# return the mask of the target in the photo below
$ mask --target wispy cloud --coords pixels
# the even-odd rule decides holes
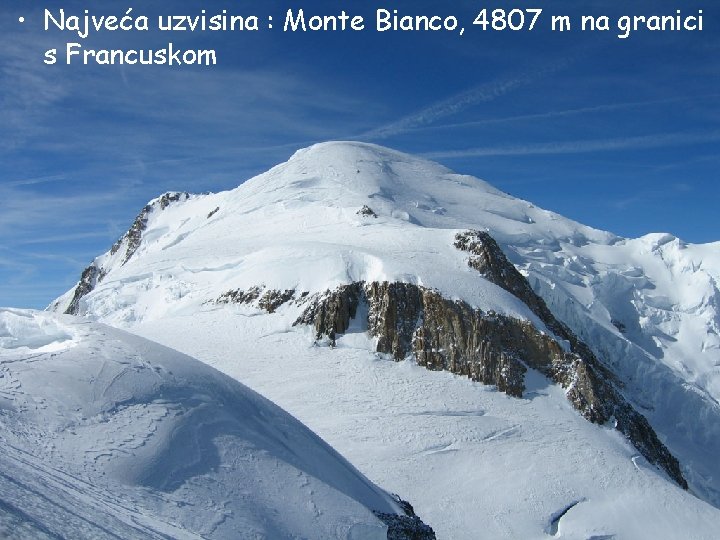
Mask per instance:
[[[24,186],[31,186],[40,184],[44,184],[56,182],[63,181],[67,179],[66,175],[49,175],[51,176],[46,176],[31,178],[27,178],[15,180],[12,180],[4,182],[5,186],[15,187]]]
[[[453,115],[479,103],[491,102],[515,90],[529,85],[541,78],[552,74],[564,69],[573,62],[575,58],[567,58],[552,64],[510,77],[496,80],[475,87],[438,102],[398,120],[364,133],[361,137],[365,139],[376,140],[403,134],[416,128],[429,125],[442,118]]]
[[[105,214],[119,202],[127,197],[127,192],[119,187],[75,195],[67,194],[55,195],[39,192],[28,192],[14,189],[10,186],[0,184],[0,237],[5,245],[11,245],[21,242],[31,241],[41,235],[46,237],[47,231],[71,231],[97,224],[98,216]]]
[[[649,189],[640,191],[630,196],[619,199],[608,201],[611,208],[622,211],[641,203],[645,203],[649,200],[667,199],[677,197],[684,194],[686,195],[694,190],[689,184],[680,182],[673,184],[662,189]]]
[[[453,150],[425,153],[424,156],[432,159],[495,156],[542,155],[585,153],[609,151],[632,150],[687,145],[720,141],[720,131],[704,132],[657,134],[642,136],[607,139],[572,141],[565,141],[471,148],[462,150]]]
[[[0,64],[0,86],[2,90],[2,98],[0,102],[0,116],[3,120],[2,138],[0,140],[0,151],[16,148],[24,143],[28,137],[41,133],[43,124],[52,111],[69,93],[68,87],[56,70],[51,70],[37,58],[42,58],[41,50],[45,47],[50,47],[50,43],[45,35],[39,37],[27,31],[5,31],[0,30],[0,50],[2,50],[2,60]]]
[[[90,163],[102,161],[105,172],[135,165],[133,172],[141,176],[148,173],[147,163],[178,165],[180,159],[188,159],[190,167],[179,167],[184,173],[193,168],[200,172],[214,159],[246,163],[243,147],[251,157],[253,150],[296,141],[333,139],[350,131],[359,132],[378,111],[361,96],[351,95],[298,70],[288,70],[282,65],[261,65],[251,68],[219,68],[211,70],[168,70],[159,78],[157,70],[136,66],[118,66],[114,69],[73,66],[47,66],[42,63],[43,50],[59,46],[51,34],[29,32],[29,25],[5,24],[0,20],[0,119],[0,154],[23,152],[44,157],[46,162],[55,163],[73,156],[87,168]]]
[[[109,235],[108,231],[94,231],[90,232],[69,234],[57,235],[48,235],[27,239],[20,240],[14,244],[19,246],[39,244],[54,244],[70,242],[95,238],[103,238],[107,239]]]
[[[0,256],[0,268],[8,269],[16,273],[20,273],[24,276],[32,273],[35,269],[34,265],[19,261],[15,258],[9,258]]]
[[[617,111],[677,103],[688,102],[696,102],[701,99],[716,98],[720,97],[718,93],[699,95],[700,96],[685,96],[667,99],[627,102],[569,109],[550,111],[539,113],[492,118],[488,118],[479,120],[418,127],[409,129],[407,131],[432,131],[474,127],[478,126],[519,122],[554,119],[589,114]]]

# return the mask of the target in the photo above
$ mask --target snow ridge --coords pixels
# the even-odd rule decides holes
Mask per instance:
[[[207,538],[293,537],[334,538],[387,538],[387,525],[377,516],[395,516],[392,521],[412,523],[426,534],[422,538],[434,538],[433,532],[414,516],[407,518],[402,502],[378,488],[304,425],[242,384],[187,356],[119,330],[73,318],[21,310],[0,310],[0,385],[0,464],[0,517],[40,537]]]

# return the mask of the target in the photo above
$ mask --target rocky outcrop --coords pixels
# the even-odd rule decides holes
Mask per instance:
[[[507,258],[494,239],[486,232],[474,230],[456,234],[454,246],[470,254],[468,265],[479,272],[482,276],[516,296],[528,306],[558,338],[569,342],[572,353],[563,367],[557,366],[553,374],[544,373],[567,389],[567,397],[580,412],[590,421],[602,424],[612,421],[652,463],[661,464],[680,485],[687,489],[687,485],[681,474],[677,461],[661,443],[645,418],[631,407],[619,392],[619,380],[570,329],[553,315],[542,298],[533,291],[529,283]]]
[[[325,335],[333,338],[336,333],[343,333],[349,326],[351,321],[356,315],[358,306],[364,291],[362,283],[355,283],[350,285],[342,286],[324,295],[315,295],[310,298],[308,305],[299,318],[295,321],[294,325],[314,325],[316,332],[316,338],[318,339]]]
[[[122,258],[121,265],[126,264],[140,246],[143,233],[146,229],[149,216],[155,209],[164,210],[173,203],[182,202],[188,199],[190,195],[186,192],[167,192],[144,207],[133,223],[129,230],[119,239],[115,242],[110,251],[110,255],[115,255],[125,246],[125,253]],[[94,289],[107,273],[106,269],[94,262],[83,271],[80,280],[74,291],[72,299],[64,313],[74,315],[80,314],[80,300]],[[56,309],[54,304],[51,309]]]
[[[291,289],[282,291],[278,290],[269,290],[264,293],[262,297],[260,297],[258,304],[259,307],[269,313],[274,313],[280,306],[293,299],[295,291]]]
[[[80,300],[86,295],[94,289],[97,284],[102,280],[105,274],[104,271],[93,263],[84,270],[80,280],[74,291],[73,298],[64,313],[72,315],[78,315],[80,310]]]
[[[436,540],[436,536],[432,528],[424,523],[416,516],[411,517],[394,514],[388,514],[375,511],[375,515],[388,526],[387,537],[388,540]]]
[[[631,406],[621,393],[615,377],[573,333],[553,316],[542,299],[534,293],[525,279],[509,262],[495,242],[488,234],[472,231],[456,237],[456,246],[472,254],[468,264],[487,278],[524,301],[555,335],[544,334],[531,323],[475,308],[464,301],[446,299],[437,291],[409,283],[388,282],[354,283],[309,298],[305,309],[295,323],[313,325],[318,339],[326,335],[333,342],[336,335],[346,331],[361,304],[367,304],[367,331],[378,340],[376,350],[400,360],[410,357],[430,370],[443,370],[467,376],[473,380],[492,385],[514,397],[522,397],[525,388],[524,375],[528,367],[537,370],[566,390],[567,398],[586,419],[597,424],[611,424],[626,436],[648,461],[660,467],[683,488],[688,489],[678,461],[661,442],[647,420]]]
[[[547,306],[543,298],[536,294],[526,279],[507,258],[497,243],[491,235],[484,231],[472,230],[456,234],[454,246],[462,251],[469,252],[468,266],[476,270],[486,279],[506,290],[518,298],[559,338],[569,342],[573,351],[584,357],[594,357],[589,347],[577,338],[570,328],[555,317]],[[603,370],[603,374],[618,383],[620,382],[609,370],[605,370],[604,366],[598,364],[598,369]]]
[[[215,302],[219,304],[228,304],[232,303],[236,304],[255,305],[269,313],[273,313],[282,305],[289,302],[295,298],[295,290],[290,289],[281,291],[272,289],[266,289],[263,287],[255,286],[246,291],[238,289],[229,291],[221,295]],[[301,300],[306,297],[308,293],[302,293],[300,296]]]
[[[551,321],[556,321],[544,301],[534,292],[525,278],[508,260],[496,242],[487,232],[473,230],[456,234],[454,245],[457,249],[469,253],[468,266],[476,270],[486,279],[506,290],[521,300],[544,322]]]
[[[394,494],[393,496],[401,507],[405,515],[384,513],[375,511],[373,513],[388,526],[387,536],[388,540],[435,540],[436,536],[432,528],[424,523],[415,513],[411,504]]]
[[[376,218],[378,217],[376,213],[368,206],[367,205],[363,205],[360,210],[358,210],[356,214],[359,215],[366,217],[372,217]]]
[[[149,217],[151,213],[158,209],[162,211],[173,203],[186,201],[190,195],[186,192],[168,192],[144,207],[135,219],[129,230],[111,248],[111,255],[115,255],[125,245],[125,253],[122,258],[122,265],[126,264],[138,249],[141,243],[143,232],[146,230]]]
[[[259,298],[263,291],[263,288],[256,286],[246,290],[237,289],[228,291],[222,294],[215,302],[219,304],[228,304],[232,303],[237,304],[250,304],[254,302]]]
[[[476,381],[494,385],[511,395],[521,398],[524,388],[523,377],[527,364],[557,378],[566,378],[569,361],[564,350],[550,337],[539,332],[529,323],[481,311],[462,301],[446,299],[436,291],[408,283],[371,282],[351,284],[312,298],[304,311],[294,324],[314,324],[317,338],[342,333],[346,331],[361,302],[368,305],[367,331],[377,339],[376,351],[389,354],[397,361],[413,355],[418,363],[432,370],[445,370],[465,375]]]

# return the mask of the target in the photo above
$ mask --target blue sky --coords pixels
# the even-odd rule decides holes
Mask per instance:
[[[345,139],[369,141],[433,158],[462,173],[473,174],[514,195],[593,226],[630,237],[665,230],[691,242],[720,241],[718,222],[720,139],[720,8],[715,1],[645,0],[622,2],[569,0],[476,2],[382,1],[127,1],[37,2],[4,2],[0,10],[0,305],[41,308],[73,285],[92,258],[106,250],[126,230],[146,201],[169,189],[197,192],[225,190],[287,158],[297,149],[322,140]],[[175,34],[108,34],[81,40],[67,33],[43,31],[42,8],[113,15],[133,6],[137,14],[197,14],[200,9],[259,15],[281,21],[287,9],[303,7],[308,14],[336,14],[342,9],[365,16],[369,29],[356,33],[283,34],[278,26],[255,33]],[[184,48],[216,48],[220,64],[212,68],[54,66],[42,64],[44,50],[79,40],[87,47],[160,47],[171,41]],[[672,14],[680,7],[684,15],[704,11],[704,32],[638,32],[623,41],[612,32],[549,33],[549,15],[649,15]],[[398,9],[401,14],[456,14],[467,29],[463,37],[455,33],[376,33],[372,29],[377,8]],[[482,31],[470,24],[482,5],[508,8],[543,7],[544,14],[533,33]]]

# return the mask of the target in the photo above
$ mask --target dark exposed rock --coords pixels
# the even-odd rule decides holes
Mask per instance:
[[[167,208],[171,203],[184,201],[189,198],[189,193],[185,192],[167,192],[161,196],[159,200],[160,209],[163,210]]]
[[[368,206],[364,204],[360,210],[358,210],[357,215],[358,215],[377,218],[378,217],[376,213]]]
[[[422,321],[423,308],[422,289],[402,283],[381,283],[373,282],[368,285],[367,296],[371,300],[373,309],[369,310],[368,325],[370,333],[378,337],[377,351],[392,354],[396,360],[401,360],[406,357],[411,349],[415,330]],[[432,368],[432,364],[428,364],[428,368]]]
[[[231,303],[240,304],[250,304],[256,301],[260,296],[263,290],[262,288],[256,286],[244,291],[239,289],[235,290],[231,290],[223,294],[215,301],[220,304],[227,304]]]
[[[293,299],[295,295],[295,291],[291,289],[282,291],[270,289],[266,290],[262,287],[255,286],[245,291],[239,289],[229,291],[221,295],[215,302],[222,304],[234,303],[237,304],[254,304],[256,301],[258,307],[270,313],[274,313],[277,308]],[[306,292],[303,297],[307,296]]]
[[[122,247],[125,242],[126,251],[122,259],[123,266],[131,258],[141,244],[142,235],[146,228],[149,215],[157,208],[163,210],[173,203],[185,201],[189,198],[189,194],[185,192],[168,192],[150,204],[146,205],[134,221],[130,228],[112,247],[110,251],[111,255],[115,255]],[[64,313],[76,315],[79,313],[80,302],[81,298],[89,294],[106,275],[106,269],[99,267],[94,262],[82,272],[80,281],[75,289],[73,299]]]
[[[572,358],[550,337],[539,332],[529,323],[477,310],[465,302],[447,300],[436,291],[408,283],[371,282],[347,285],[313,298],[295,324],[314,324],[317,338],[346,331],[361,302],[368,303],[368,332],[377,338],[377,351],[392,355],[397,361],[413,355],[418,363],[432,370],[445,370],[465,375],[476,381],[494,385],[511,395],[521,398],[524,388],[523,377],[527,364],[554,378],[566,380]]]
[[[142,239],[142,234],[146,229],[149,216],[158,206],[161,211],[176,202],[183,202],[189,198],[188,192],[167,192],[151,204],[146,205],[136,218],[127,233],[114,244],[111,249],[112,256],[118,252],[125,242],[127,246],[122,261],[123,265],[128,262],[140,246]]]
[[[414,509],[410,502],[403,500],[400,496],[396,494],[392,494],[393,497],[402,509],[405,515],[412,517],[416,516]]]
[[[218,206],[210,212],[209,212],[207,216],[208,220],[210,218],[217,213],[220,209],[220,207]]]
[[[611,322],[622,334],[626,333],[627,329],[626,325],[623,323],[615,319],[612,319]]]
[[[104,271],[93,263],[83,271],[80,281],[75,289],[73,297],[68,307],[65,311],[64,314],[76,315],[79,313],[80,301],[83,297],[93,290],[97,284],[103,279],[105,275]]]
[[[412,517],[378,512],[373,513],[388,526],[387,537],[388,540],[435,540],[436,536],[432,528],[421,521],[419,517],[415,516]]]
[[[361,282],[345,286],[341,286],[333,291],[321,296],[316,294],[309,301],[309,305],[294,325],[302,324],[313,325],[316,331],[316,337],[319,338],[323,335],[330,337],[331,334],[342,333],[346,331],[349,326],[351,319],[355,317],[363,287]]]
[[[291,290],[280,291],[276,290],[268,290],[263,294],[258,303],[259,307],[269,313],[273,313],[279,307],[290,300],[294,297],[295,291]]]
[[[470,253],[468,265],[479,272],[484,278],[506,290],[521,300],[544,322],[555,319],[544,301],[532,289],[527,281],[514,266],[508,260],[496,242],[487,232],[474,230],[456,234],[454,246],[462,251]]]
[[[393,496],[402,509],[405,515],[383,513],[375,511],[374,514],[388,526],[388,531],[387,536],[388,540],[435,540],[436,536],[432,528],[421,521],[419,517],[416,515],[412,506],[409,502],[402,500],[398,495]]]
[[[526,279],[507,258],[494,239],[485,231],[470,230],[463,233],[458,233],[455,237],[455,247],[470,254],[468,265],[479,272],[486,279],[506,290],[521,300],[546,326],[557,337],[568,342],[572,351],[585,359],[591,359],[595,364],[594,368],[616,384],[621,385],[619,379],[609,370],[597,360],[589,347],[575,336],[568,326],[557,319],[552,313],[543,299],[535,293]]]

